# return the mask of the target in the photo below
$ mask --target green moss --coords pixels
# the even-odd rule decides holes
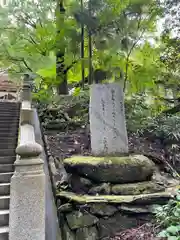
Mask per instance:
[[[71,173],[75,170],[80,176],[84,176],[89,179],[95,182],[100,183],[106,182],[115,183],[128,183],[139,182],[147,180],[153,174],[154,168],[154,163],[146,157],[142,155],[134,155],[130,156],[117,157],[111,156],[104,157],[84,156],[74,156],[70,158],[65,159],[64,162],[65,167],[68,172]]]
[[[172,196],[176,194],[179,187],[180,186],[175,186],[177,187],[165,189],[167,190],[166,191],[158,193],[145,194],[135,195],[137,196],[131,195],[125,195],[127,196],[119,195],[105,195],[97,196],[83,195],[79,195],[72,192],[64,192],[66,191],[59,192],[57,193],[57,197],[59,197],[67,199],[69,201],[71,201],[76,202],[81,204],[90,203],[104,202],[105,203],[138,203],[136,204],[141,203],[148,202],[152,203],[165,202],[171,198],[172,198]]]
[[[141,159],[139,159],[139,155],[136,160],[136,155],[133,156],[129,155],[131,156],[117,157],[109,156],[105,157],[101,157],[87,156],[75,156],[68,158],[64,160],[64,163],[75,165],[81,164],[84,163],[92,165],[107,164],[133,164],[137,165],[139,161],[141,164]],[[144,155],[143,157],[145,158]]]
[[[163,191],[166,189],[163,186],[159,185],[154,182],[150,181],[143,181],[145,182],[122,184],[117,184],[112,186],[112,192],[113,194],[122,195],[132,195],[145,194],[157,192]]]

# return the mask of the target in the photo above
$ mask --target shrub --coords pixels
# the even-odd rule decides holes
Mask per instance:
[[[155,210],[156,218],[157,222],[160,226],[162,230],[159,234],[158,237],[162,237],[167,239],[170,240],[180,240],[180,192],[179,190],[175,199],[169,201],[167,205],[162,206],[158,206]]]

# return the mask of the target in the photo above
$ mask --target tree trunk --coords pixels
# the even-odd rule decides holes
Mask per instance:
[[[88,55],[89,61],[89,77],[88,82],[90,86],[93,82],[93,74],[92,59],[92,33],[90,28],[89,26],[88,33],[88,41],[89,51],[88,49],[89,53]],[[88,6],[89,10],[89,15],[91,18],[91,0],[89,0]]]
[[[67,73],[64,59],[65,55],[65,41],[61,39],[59,39],[59,34],[64,24],[65,13],[66,11],[64,7],[63,0],[57,0],[56,18],[57,34],[56,45],[57,43],[56,62],[56,76],[58,84],[57,89],[57,93],[60,95],[67,95],[68,93],[68,92]]]
[[[85,75],[84,60],[84,25],[82,22],[81,27],[81,64],[82,80],[82,87],[84,90],[85,79]],[[81,11],[82,13],[84,9],[83,0],[81,0]]]

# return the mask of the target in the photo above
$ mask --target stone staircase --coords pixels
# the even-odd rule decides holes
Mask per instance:
[[[14,170],[14,166],[13,166],[16,156],[15,150],[17,146],[18,134],[19,123],[20,107],[20,103],[14,102],[0,102],[0,240],[8,240],[9,224],[9,211],[10,189],[10,180]]]

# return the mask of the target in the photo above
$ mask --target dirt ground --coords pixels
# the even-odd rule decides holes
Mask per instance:
[[[47,137],[48,141],[51,151],[52,155],[61,159],[63,159],[70,156],[75,155],[81,154],[82,155],[89,155],[90,153],[90,139],[89,135],[85,129],[84,129],[78,128],[80,129],[73,130],[66,132],[50,131],[46,131],[45,134]],[[167,154],[167,153],[163,147],[163,145],[158,140],[150,141],[147,139],[142,137],[138,137],[135,135],[130,135],[128,136],[129,142],[129,152],[132,153],[140,153],[150,157],[152,160],[159,164],[164,164],[162,163],[166,160]]]

